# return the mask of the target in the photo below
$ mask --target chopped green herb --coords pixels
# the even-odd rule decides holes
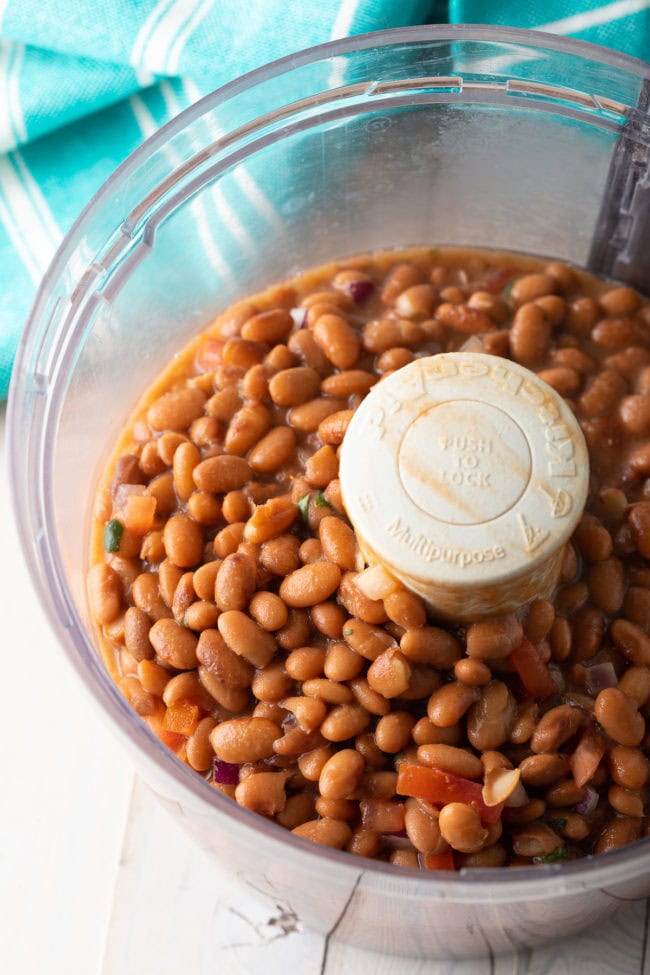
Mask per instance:
[[[437,247],[431,247],[428,249],[428,253],[430,257],[434,257],[439,254],[441,248]]]
[[[553,863],[568,858],[568,851],[565,845],[560,845],[550,853],[542,857],[540,863]]]
[[[117,552],[119,549],[124,530],[124,526],[119,519],[112,519],[105,524],[103,536],[103,544],[106,552],[113,553]]]
[[[565,829],[568,822],[566,818],[559,818],[555,819],[551,819],[547,820],[547,825],[552,829],[556,831],[561,831]]]
[[[596,721],[595,723],[597,728],[601,733],[605,733],[605,727],[600,722]]]
[[[353,628],[349,628],[351,629],[344,630],[342,636],[347,637],[353,634],[354,630]]]
[[[308,517],[308,511],[311,494],[305,494],[297,503],[301,516],[304,522],[307,523]]]
[[[182,624],[185,628],[189,628],[189,625],[186,619],[185,614],[182,619]]]
[[[324,495],[323,490],[319,489],[316,495],[315,503],[317,507],[326,506],[332,509],[332,506],[327,500]]]

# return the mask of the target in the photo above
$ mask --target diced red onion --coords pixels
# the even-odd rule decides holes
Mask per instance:
[[[479,335],[472,335],[459,347],[458,352],[468,352],[485,353],[485,346]]]
[[[364,301],[374,290],[375,286],[373,282],[365,279],[347,281],[343,290],[351,297],[354,302],[358,304]]]
[[[294,328],[297,330],[304,328],[306,325],[306,321],[308,309],[303,307],[291,308],[290,313],[291,317],[294,323]]]
[[[599,796],[597,792],[591,786],[586,786],[584,797],[574,808],[577,813],[587,816],[594,812],[598,804]]]
[[[355,586],[368,598],[372,600],[383,599],[400,588],[399,584],[393,576],[381,565],[377,564],[370,567],[362,571],[355,577],[354,582]]]
[[[586,687],[589,693],[595,696],[604,689],[617,686],[618,680],[613,664],[609,661],[605,661],[586,668]]]
[[[215,758],[213,765],[213,775],[215,783],[227,785],[237,785],[239,781],[240,766],[237,764],[229,763]]]

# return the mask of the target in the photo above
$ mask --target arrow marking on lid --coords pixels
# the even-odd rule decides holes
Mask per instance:
[[[549,530],[545,529],[534,528],[526,519],[522,513],[518,513],[517,517],[521,528],[524,539],[524,547],[525,551],[531,553],[537,549],[550,535]]]

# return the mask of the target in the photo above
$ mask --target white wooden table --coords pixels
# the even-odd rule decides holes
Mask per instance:
[[[212,975],[274,975],[291,971],[304,975],[337,975],[350,972],[377,975],[541,975],[547,973],[650,975],[647,941],[648,902],[629,903],[609,922],[570,941],[547,948],[491,960],[440,961],[381,956],[299,929],[277,904],[254,900],[231,880],[221,878],[130,769],[127,758],[91,706],[56,645],[38,605],[19,552],[9,498],[4,437],[4,409],[0,408],[0,853],[0,974],[5,975]]]

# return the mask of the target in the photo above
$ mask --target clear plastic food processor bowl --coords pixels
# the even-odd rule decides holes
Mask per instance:
[[[420,873],[318,847],[235,805],[172,756],[130,709],[104,670],[93,642],[85,594],[93,490],[111,446],[140,394],[188,338],[228,303],[265,285],[336,257],[391,246],[442,243],[508,248],[588,265],[613,168],[618,167],[620,193],[613,222],[634,229],[636,181],[641,195],[648,140],[643,88],[650,66],[602,48],[527,31],[445,26],[407,29],[340,40],[284,59],[233,82],[190,108],[145,143],[110,178],[66,237],[40,289],[18,355],[9,408],[10,455],[16,518],[36,588],[67,658],[100,709],[107,714],[140,772],[207,852],[238,877],[283,899],[303,924],[377,950],[423,956],[460,956],[504,952],[568,935],[610,913],[620,900],[650,893],[650,839],[594,859],[522,869],[461,871],[458,875]],[[617,238],[610,214],[606,247]]]

